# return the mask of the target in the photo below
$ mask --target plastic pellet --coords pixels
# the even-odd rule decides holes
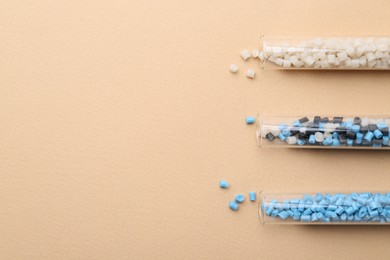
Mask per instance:
[[[377,128],[380,130],[387,128],[387,124],[385,123],[377,123]]]
[[[238,203],[242,203],[245,199],[244,195],[240,194],[237,194],[235,197],[235,201]]]
[[[301,217],[301,221],[304,222],[310,222],[311,220],[311,215],[302,215]]]
[[[286,142],[291,145],[298,143],[297,142],[297,138],[294,136],[290,136],[286,138]]]
[[[281,211],[278,215],[281,219],[285,219],[289,217],[289,213],[286,211]]]
[[[295,220],[299,220],[301,217],[301,212],[297,210],[295,210],[294,209],[292,218]]]
[[[266,210],[266,215],[269,215],[267,216],[271,215],[271,214],[273,210],[273,208],[272,207],[268,207]]]
[[[376,57],[372,52],[368,52],[370,53],[367,53],[366,57],[368,62],[370,62],[376,59]]]
[[[386,146],[390,145],[389,144],[389,137],[388,136],[384,136],[382,140],[382,144]]]
[[[278,216],[278,215],[280,211],[276,209],[271,212],[271,216],[274,217]]]
[[[379,214],[380,213],[376,210],[372,211],[369,211],[369,214],[371,218],[374,218],[378,216]]]
[[[367,59],[366,56],[363,56],[359,58],[359,63],[361,67],[366,67],[367,63]]]
[[[354,68],[359,68],[360,64],[359,60],[357,59],[352,59],[351,62],[351,67]]]
[[[269,141],[273,141],[275,138],[275,137],[272,133],[268,133],[267,135],[266,133],[266,137]]]
[[[360,218],[362,218],[366,216],[367,214],[367,207],[364,206],[360,208],[358,212],[359,219]]]
[[[257,58],[259,55],[259,51],[256,47],[255,49],[253,49],[251,53],[253,58]]]
[[[373,123],[374,124],[369,124],[368,127],[368,131],[374,132],[377,128],[378,129],[377,125]]]
[[[282,66],[286,68],[292,67],[291,66],[291,61],[289,60],[285,60],[284,59],[283,64]]]
[[[298,120],[300,124],[301,123],[305,123],[309,121],[309,118],[308,117],[304,117]]]
[[[356,135],[357,134],[353,131],[347,131],[346,133],[346,137],[349,139],[353,139],[351,140],[355,139]]]
[[[359,133],[360,129],[360,126],[358,125],[353,125],[351,129],[354,133]]]
[[[220,180],[219,186],[221,187],[219,188],[224,188],[225,189],[229,188],[229,183],[228,182],[224,180]]]
[[[332,145],[335,146],[340,146],[341,145],[339,140],[335,138],[334,140],[333,138],[333,142]]]
[[[309,142],[311,144],[315,144],[316,140],[314,135],[310,135],[308,143]]]
[[[275,127],[275,126],[271,128],[270,131],[274,136],[278,136],[281,132],[280,128],[279,127]]]
[[[250,117],[246,117],[246,124],[251,124],[255,123],[255,117],[248,116]]]
[[[248,69],[247,72],[246,76],[249,78],[254,79],[255,78],[255,74],[254,70],[250,69]]]
[[[323,142],[323,143],[325,146],[329,146],[333,144],[333,138],[330,136],[328,136]]]
[[[342,52],[337,53],[337,57],[340,62],[344,61],[348,59],[348,54],[344,51]]]
[[[369,142],[373,139],[374,135],[373,133],[369,131],[369,133],[368,131],[364,137],[364,141],[365,140]]]
[[[256,201],[257,194],[255,193],[257,192],[249,192],[249,197],[250,201]]]
[[[384,136],[389,136],[390,131],[389,133],[389,126],[388,128],[386,123],[386,127],[382,128],[381,131],[382,132]]]
[[[237,203],[234,201],[230,201],[229,204],[229,208],[234,211],[237,211],[239,207]]]
[[[368,206],[370,210],[374,210],[378,208],[379,206],[379,204],[375,201],[373,201],[369,203]]]
[[[355,50],[352,46],[348,46],[347,48],[346,46],[346,53],[347,53],[349,57],[354,57],[355,55]]]
[[[352,215],[355,211],[356,210],[351,207],[347,208],[345,211],[348,215]]]
[[[235,73],[238,71],[238,66],[235,64],[231,64],[229,70],[230,68],[230,72]]]
[[[364,51],[364,47],[360,46],[358,48],[357,46],[356,53],[356,57],[359,57],[357,58],[361,57],[365,50]]]
[[[369,125],[363,125],[361,128],[360,132],[364,135],[369,131],[368,126]]]
[[[384,136],[383,135],[382,132],[378,129],[377,128],[374,132],[374,134],[375,138],[380,139]]]
[[[281,141],[285,141],[286,140],[286,136],[282,135],[284,134],[279,134],[278,137]]]
[[[275,63],[276,64],[280,66],[284,66],[283,65],[284,60],[281,58],[276,58]]]
[[[242,58],[242,59],[246,61],[250,56],[251,58],[251,53],[246,49],[244,49],[240,54]]]
[[[315,136],[315,141],[319,143],[322,143],[324,140],[324,135],[320,132],[316,132],[314,136]]]
[[[338,140],[340,144],[341,145],[345,145],[347,143],[347,139],[345,135],[340,135],[339,137],[338,135]]]
[[[310,66],[314,64],[315,60],[312,56],[307,56],[309,57],[306,57],[304,61],[306,65]]]

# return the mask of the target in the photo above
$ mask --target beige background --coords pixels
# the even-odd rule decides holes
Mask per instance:
[[[390,114],[390,78],[387,72],[298,72],[260,71],[254,60],[244,65],[238,54],[243,49],[257,46],[260,35],[382,35],[390,33],[390,1],[295,0],[199,1],[170,0],[166,1],[122,0],[109,1],[43,0],[28,1],[2,0],[0,7],[0,259],[323,259],[389,259],[390,228],[383,226],[339,227],[265,226],[259,224],[255,205],[246,201],[237,213],[230,211],[226,204],[236,193],[254,190],[276,191],[339,190],[389,190],[389,152],[352,151],[326,151],[258,149],[255,144],[255,127],[245,125],[244,117],[258,113],[275,114],[335,113],[340,114]],[[246,67],[255,68],[258,73],[256,80],[249,80],[243,75]],[[219,178],[230,180],[231,190],[218,189]],[[228,72],[228,65],[237,62],[241,70],[236,76]]]

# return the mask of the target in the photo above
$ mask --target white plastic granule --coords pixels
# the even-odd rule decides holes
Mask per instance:
[[[278,126],[273,126],[270,130],[270,132],[273,134],[271,135],[278,136],[281,132],[281,131]]]
[[[259,54],[259,50],[256,48],[254,49],[253,49],[251,53],[253,58],[257,58]]]
[[[359,59],[359,64],[362,66],[366,66],[367,62],[367,60],[366,56],[361,56]]]
[[[334,54],[331,54],[327,55],[327,60],[329,64],[335,64],[336,62],[336,56]]]
[[[251,55],[251,53],[246,49],[244,49],[240,54],[242,58],[242,59],[246,61]]]
[[[321,68],[329,68],[330,66],[327,60],[320,60],[320,64]]]
[[[383,57],[384,57],[385,54],[384,53],[380,51],[376,51],[374,55],[377,57],[375,58],[379,58],[379,59]]]
[[[230,66],[230,70],[232,73],[236,73],[238,70],[238,66],[235,64],[231,64]]]
[[[297,138],[295,136],[291,136],[286,138],[286,142],[290,145],[298,143],[297,142]]]
[[[255,78],[255,74],[254,70],[250,69],[248,69],[247,72],[246,76],[249,78],[254,79]]]
[[[368,66],[369,68],[373,68],[376,64],[376,60],[372,60],[368,62]]]
[[[283,61],[285,61],[281,58],[276,58],[275,64],[280,65],[278,66],[282,66],[283,65]]]
[[[340,52],[338,52],[337,55],[337,57],[340,62],[344,61],[348,59],[348,54],[344,51]]]
[[[356,51],[356,55],[358,58],[361,57],[365,50],[364,47],[360,46],[358,47],[357,47]]]
[[[269,132],[269,129],[265,127],[261,127],[261,132],[260,130],[261,137],[266,138],[266,136]]]
[[[351,62],[351,67],[354,68],[359,68],[360,64],[359,59],[352,59]]]
[[[289,60],[284,60],[283,63],[283,67],[289,68],[290,66],[291,68],[291,61]]]
[[[346,52],[350,57],[354,58],[352,57],[355,57],[356,51],[355,53],[355,49],[351,46],[349,46],[346,48]]]
[[[368,52],[366,55],[367,61],[370,62],[375,60],[376,58],[376,57],[372,52]]]
[[[305,58],[304,62],[309,66],[313,65],[315,61],[315,59],[311,56],[309,56]]]
[[[322,143],[324,140],[324,135],[320,132],[316,132],[315,134],[315,138],[316,142],[318,142]]]

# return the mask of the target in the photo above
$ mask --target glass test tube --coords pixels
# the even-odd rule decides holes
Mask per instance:
[[[390,146],[389,142],[390,138],[389,125],[390,127],[390,116],[363,116],[359,115],[351,116],[339,116],[319,115],[317,116],[258,116],[258,127],[256,132],[257,142],[260,147],[276,147],[299,148],[349,149],[374,149],[389,150]]]
[[[300,37],[276,36],[274,37],[262,36],[261,41],[259,57],[261,61],[261,68],[292,69],[320,69],[331,70],[335,69],[342,70],[390,70],[390,36],[386,36],[376,37],[372,36],[366,37],[349,37],[345,36],[321,37]]]
[[[371,192],[331,193],[273,193],[260,192],[259,197],[259,216],[261,224],[286,224],[327,225],[340,224],[344,225],[348,224],[365,225],[370,224],[385,225],[390,224],[390,192],[381,192],[373,193]]]

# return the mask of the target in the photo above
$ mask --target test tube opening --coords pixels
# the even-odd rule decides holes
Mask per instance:
[[[262,122],[263,118],[262,118],[261,114],[258,114],[257,116],[257,120],[255,120],[259,123],[257,123],[256,136],[256,142],[260,149],[262,146],[262,140],[263,138],[262,133],[263,135],[262,128]]]
[[[259,57],[260,63],[260,67],[263,71],[265,69],[265,65],[266,61],[267,58],[265,54],[266,54],[264,50],[264,41],[265,37],[266,36],[262,35],[260,37],[260,44],[259,48],[260,52]]]
[[[264,195],[262,191],[259,192],[258,209],[259,219],[260,223],[264,225],[265,223],[265,218],[264,203],[263,205],[264,201],[263,196]]]

